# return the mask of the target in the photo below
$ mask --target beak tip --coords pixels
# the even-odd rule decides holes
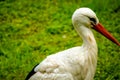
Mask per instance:
[[[120,46],[120,43],[119,42],[115,44],[119,45],[117,46]]]
[[[120,46],[120,43],[117,45]]]

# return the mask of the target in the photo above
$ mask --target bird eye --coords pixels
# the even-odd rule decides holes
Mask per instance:
[[[92,21],[95,25],[96,23],[96,19],[94,18],[89,18],[91,22]]]

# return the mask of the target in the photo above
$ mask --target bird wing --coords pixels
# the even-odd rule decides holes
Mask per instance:
[[[62,63],[62,62],[59,61],[59,57],[56,61],[57,56],[55,57],[54,58],[55,54],[54,56],[50,56],[48,57],[38,65],[37,65],[34,70],[36,73],[28,80],[73,80],[73,78],[71,74],[69,72],[65,71],[64,72],[65,68]]]
[[[73,48],[68,50],[67,50],[60,52],[59,52],[56,54],[51,55],[49,56],[44,60],[37,66],[36,66],[34,70],[36,73],[28,80],[74,80],[73,75],[80,74],[76,72],[78,72],[80,68],[79,63],[74,63],[78,61],[76,61],[79,57],[80,56],[76,56],[78,55],[76,54],[73,55],[73,53],[79,52],[76,50],[79,50],[79,48]],[[73,58],[74,55],[77,55],[75,56],[78,58]],[[74,69],[73,67],[74,64]]]

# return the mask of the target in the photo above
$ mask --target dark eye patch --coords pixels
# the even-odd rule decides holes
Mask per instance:
[[[89,18],[90,20],[96,24],[96,19],[94,18]]]
[[[88,17],[92,23],[96,24],[97,22],[95,18],[94,17],[90,17],[86,15],[83,14],[83,15]]]

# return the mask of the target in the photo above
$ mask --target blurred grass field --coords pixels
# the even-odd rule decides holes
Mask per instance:
[[[71,18],[72,15],[75,10],[80,7],[88,7],[94,10],[96,13],[100,21],[105,27],[108,31],[112,33],[118,40],[120,43],[120,0],[67,0],[0,0],[0,80],[24,80],[29,71],[33,68],[33,66],[40,62],[41,61],[47,56],[51,54],[53,54],[59,51],[63,50],[76,46],[80,46],[83,42],[74,29],[72,25]],[[97,32],[93,31],[98,45],[99,50],[98,57],[98,61],[96,73],[94,79],[95,80],[120,80],[120,47],[114,44],[99,34]]]

